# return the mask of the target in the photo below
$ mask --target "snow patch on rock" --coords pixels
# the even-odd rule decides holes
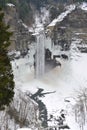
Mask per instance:
[[[31,128],[18,128],[20,129],[16,129],[19,130],[31,130]]]
[[[11,3],[7,3],[7,6],[12,7],[16,6],[15,5]]]
[[[75,10],[76,6],[74,4],[69,6],[68,6],[67,10],[59,15],[58,17],[51,22],[48,26],[48,27],[55,26],[57,23],[58,22],[64,21],[62,20],[70,13],[74,10]]]
[[[80,6],[81,9],[85,11],[87,11],[87,2],[83,2]]]

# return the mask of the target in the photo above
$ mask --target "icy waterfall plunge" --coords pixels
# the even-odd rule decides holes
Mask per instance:
[[[45,72],[45,35],[43,31],[41,32],[36,36],[37,40],[36,51],[36,59],[35,57],[36,63],[36,67],[35,72],[36,70],[35,74],[36,78],[39,78],[43,76]]]

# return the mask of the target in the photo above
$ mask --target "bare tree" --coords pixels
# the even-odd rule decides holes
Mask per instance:
[[[75,119],[76,121],[79,125],[81,130],[84,130],[84,126],[86,122],[87,118],[87,88],[82,88],[84,89],[80,89],[77,93],[77,98],[75,106],[74,104],[74,108],[75,112],[74,110],[75,114]]]

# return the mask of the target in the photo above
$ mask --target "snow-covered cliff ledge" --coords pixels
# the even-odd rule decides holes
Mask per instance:
[[[74,3],[73,5],[68,6],[66,11],[62,13],[49,24],[47,28],[49,28],[53,27],[59,22],[63,21],[64,18],[74,10],[75,10],[76,7]]]
[[[87,11],[87,2],[84,2],[79,6],[82,10]]]
[[[15,5],[11,3],[7,3],[7,6],[12,7],[16,6]]]
[[[18,128],[20,129],[16,129],[19,130],[32,130],[29,128]]]

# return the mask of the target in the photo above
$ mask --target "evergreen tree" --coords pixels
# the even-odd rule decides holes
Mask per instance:
[[[14,84],[12,70],[11,66],[10,61],[7,55],[7,49],[10,44],[10,36],[13,34],[7,30],[10,28],[3,22],[4,14],[0,8],[0,109],[4,109],[6,105],[8,106],[12,99],[14,95],[14,90],[13,92],[14,88]]]
[[[5,9],[6,8],[6,4],[9,3],[16,4],[17,2],[17,0],[0,0],[0,7]]]

